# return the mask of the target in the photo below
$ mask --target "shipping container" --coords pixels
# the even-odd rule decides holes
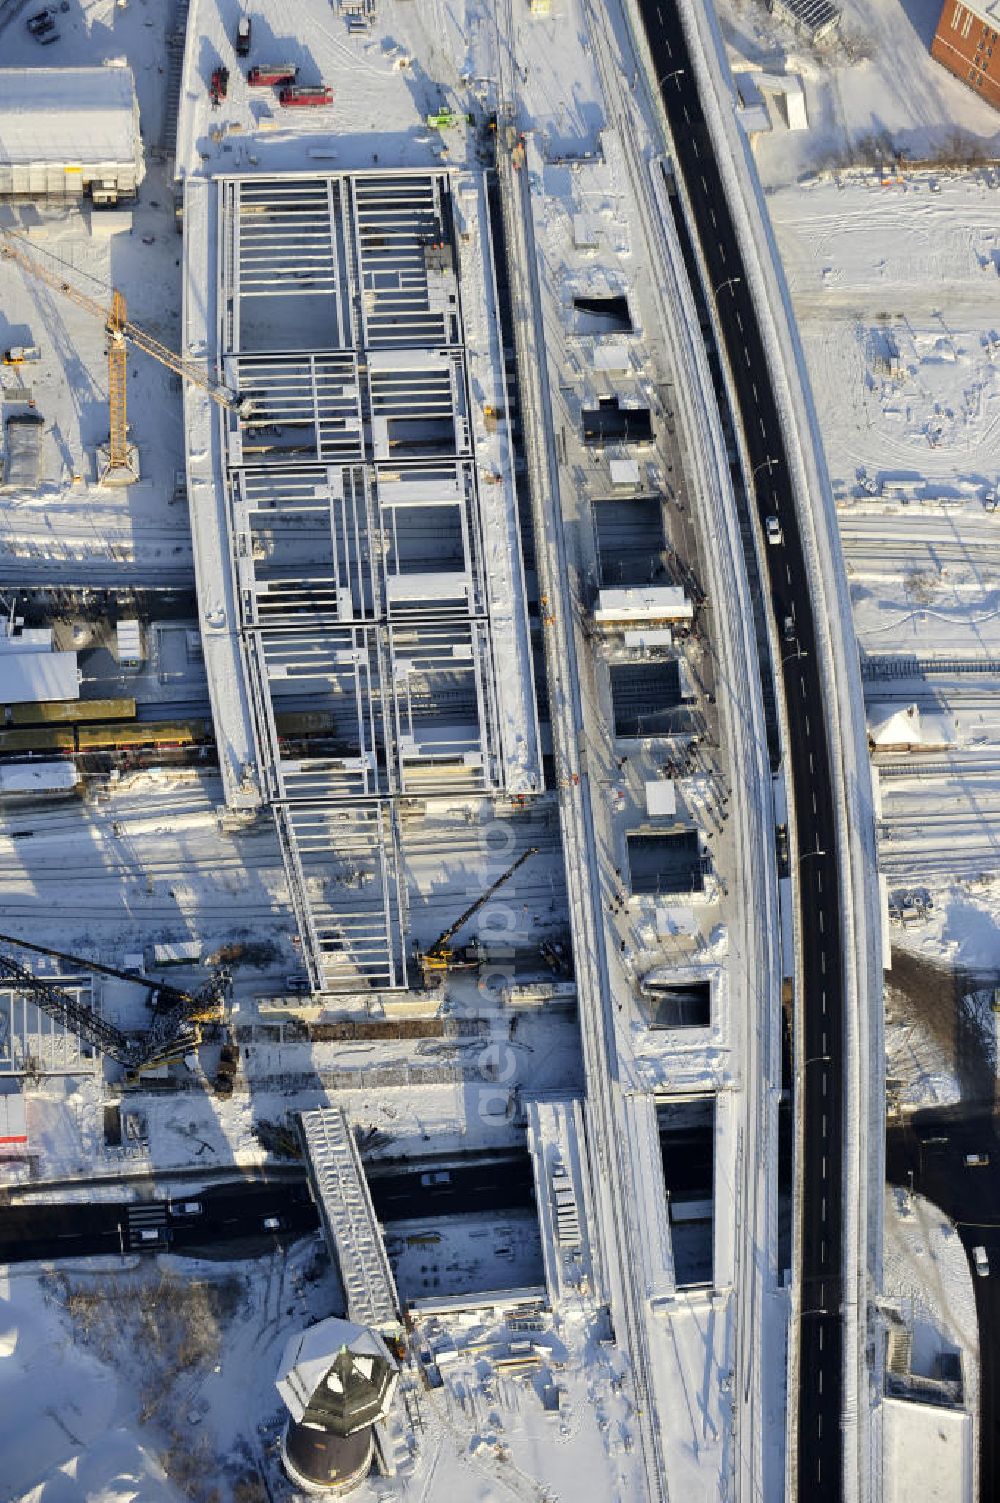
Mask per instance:
[[[150,947],[151,967],[165,967],[175,965],[188,965],[200,963],[203,945],[196,941],[157,944]]]

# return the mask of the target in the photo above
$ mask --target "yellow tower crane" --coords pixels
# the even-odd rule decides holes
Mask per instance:
[[[108,337],[109,435],[107,458],[100,477],[103,482],[124,483],[139,478],[134,448],[128,442],[127,415],[127,346],[131,345],[143,351],[186,381],[200,388],[214,401],[229,410],[242,410],[238,396],[222,383],[215,380],[198,364],[179,355],[128,320],[125,296],[116,289],[112,291],[110,309],[72,284],[61,273],[43,264],[25,250],[20,237],[0,229],[0,255],[16,263],[23,271],[102,320]]]

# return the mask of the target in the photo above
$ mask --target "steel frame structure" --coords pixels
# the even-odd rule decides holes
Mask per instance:
[[[443,171],[217,179],[218,340],[221,367],[242,403],[221,427],[238,610],[263,790],[272,804],[310,981],[318,992],[406,987],[405,900],[399,865],[398,798],[504,793],[507,784],[500,667],[491,632],[491,581],[471,411],[451,177]],[[309,722],[298,738],[283,728]],[[511,576],[523,592],[520,562]]]

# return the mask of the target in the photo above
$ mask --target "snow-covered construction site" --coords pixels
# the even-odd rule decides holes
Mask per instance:
[[[79,0],[38,8],[0,0],[0,1383],[0,1494],[23,1503],[71,1494],[82,1503],[288,1503],[309,1494],[387,1499],[838,1499],[971,1498],[989,1481],[985,1247],[930,1202],[936,1153],[990,1168],[966,1121],[914,1127],[913,1109],[992,1105],[998,960],[1000,556],[1000,194],[995,111],[936,64],[907,2],[672,0]]]

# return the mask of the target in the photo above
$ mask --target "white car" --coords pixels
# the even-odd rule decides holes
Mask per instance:
[[[778,517],[772,514],[765,517],[765,533],[767,541],[770,545],[777,545],[782,543],[783,539],[783,535],[780,523]]]
[[[989,1274],[989,1262],[987,1253],[984,1246],[980,1245],[972,1248],[972,1255],[976,1273],[981,1277],[987,1277]]]
[[[171,1215],[176,1217],[181,1216],[197,1216],[202,1214],[203,1208],[201,1201],[186,1201],[182,1202],[171,1202],[170,1207]]]

